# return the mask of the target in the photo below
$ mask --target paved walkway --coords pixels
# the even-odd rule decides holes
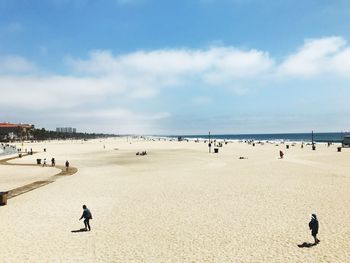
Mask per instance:
[[[53,182],[60,176],[69,176],[74,174],[79,170],[75,167],[71,167],[67,170],[64,165],[56,165],[55,168],[57,168],[61,170],[60,172],[46,180],[33,182],[33,183],[22,186],[8,191],[8,199],[15,197],[22,194],[33,190]],[[13,160],[19,158],[19,156],[14,156],[16,157],[12,157],[0,160],[0,165],[22,166],[40,166],[37,164],[8,163],[8,161]],[[29,153],[20,153],[22,154],[22,158],[29,155]],[[37,152],[33,152],[34,155]]]

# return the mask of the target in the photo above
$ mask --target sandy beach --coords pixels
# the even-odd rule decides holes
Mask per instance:
[[[148,141],[122,138],[101,140],[81,141],[57,141],[26,144],[20,148],[32,148],[37,154],[9,161],[18,164],[34,164],[37,158],[56,159],[56,164],[61,165],[67,160],[79,170],[75,175],[58,177],[54,182],[8,200],[8,205],[0,207],[0,262],[347,262],[350,257],[350,212],[350,148],[337,152],[336,146],[317,145],[316,152],[306,145],[302,150],[299,143],[287,150],[285,145],[265,144],[250,145],[237,142],[222,145],[218,154],[209,154],[207,145],[202,142]],[[0,165],[0,191],[6,191],[18,186],[51,177],[59,170],[49,167]],[[308,228],[309,214],[316,212],[320,223],[319,238],[321,242],[316,246],[301,248],[297,245],[314,241]],[[91,232],[71,232],[83,228],[83,222],[78,220],[82,213],[82,204],[89,206],[93,215]],[[137,156],[136,152],[147,150],[147,156]],[[284,150],[285,158],[279,160],[279,150]],[[239,159],[240,155],[248,159]]]

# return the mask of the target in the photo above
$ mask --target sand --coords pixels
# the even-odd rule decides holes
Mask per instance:
[[[16,163],[34,162],[37,157],[50,159],[55,156],[57,164],[64,164],[66,159],[79,170],[75,175],[63,177],[48,185],[10,199],[7,206],[0,207],[0,262],[347,262],[350,258],[350,212],[350,149],[343,149],[341,153],[336,152],[336,146],[318,145],[315,152],[308,146],[301,149],[299,144],[286,150],[284,145],[269,144],[252,146],[244,143],[231,143],[220,148],[218,154],[209,154],[205,143],[186,142],[128,141],[122,138],[90,141],[49,142],[26,144],[21,148],[32,148],[40,154],[10,161]],[[307,248],[298,248],[301,243],[314,241],[308,229],[309,215],[316,211],[320,222],[319,245]],[[77,219],[81,216],[83,203],[90,208],[94,218],[91,222],[92,232],[71,233],[83,227],[83,223]],[[6,174],[0,165],[0,190],[10,174],[19,181],[25,177],[21,166],[6,166]],[[25,173],[34,176],[33,181],[42,176],[50,176],[51,168],[33,167]],[[147,156],[135,156],[136,151],[147,150]],[[279,149],[285,151],[285,159],[279,159]],[[241,155],[249,158],[240,160]]]

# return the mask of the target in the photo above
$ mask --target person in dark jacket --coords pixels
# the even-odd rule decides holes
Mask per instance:
[[[90,228],[89,220],[92,219],[92,215],[90,211],[86,206],[87,205],[83,205],[83,213],[80,219],[79,219],[80,221],[83,217],[84,219],[85,231],[89,230],[90,232],[91,230],[91,226]]]
[[[280,149],[280,159],[283,159],[284,155],[284,154]]]
[[[309,223],[309,227],[311,231],[312,236],[314,237],[315,243],[316,244],[320,242],[319,238],[318,240],[317,237],[319,226],[319,224],[316,214],[312,214],[311,217],[311,221]]]

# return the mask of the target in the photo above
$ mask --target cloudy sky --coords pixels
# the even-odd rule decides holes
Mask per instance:
[[[350,1],[346,0],[157,0],[0,0],[0,121],[32,123],[48,129],[65,126],[77,127],[79,131],[96,132],[150,134],[206,134],[209,130],[218,134],[254,133],[350,131]]]

